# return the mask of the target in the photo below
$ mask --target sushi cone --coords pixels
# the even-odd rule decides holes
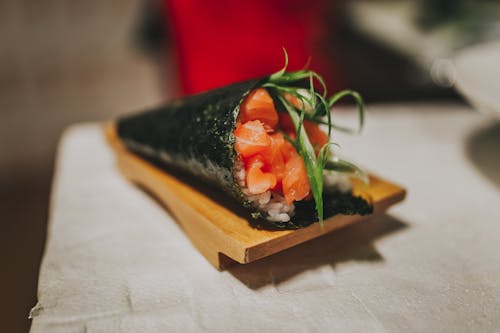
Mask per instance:
[[[318,199],[312,195],[311,191],[300,196],[300,200],[287,194],[292,193],[296,195],[298,188],[286,189],[287,181],[275,176],[276,172],[270,167],[266,168],[259,158],[266,155],[259,151],[246,150],[240,133],[245,129],[241,125],[261,124],[269,136],[289,139],[286,134],[280,134],[285,127],[281,120],[287,112],[276,94],[270,94],[280,115],[280,124],[268,125],[264,119],[243,122],[246,112],[242,107],[251,94],[258,89],[273,91],[269,84],[273,80],[272,76],[237,83],[178,100],[156,109],[124,117],[117,121],[117,132],[127,149],[160,166],[167,168],[174,167],[221,190],[247,208],[255,226],[293,229],[303,227],[337,214],[363,215],[373,212],[370,203],[360,196],[353,195],[351,191],[331,191],[322,189],[321,204],[322,211],[318,213]],[[286,140],[281,140],[284,146],[287,143],[294,155],[284,153],[287,157],[287,167],[294,162],[302,166],[303,172],[310,171],[306,168],[299,147],[296,151]],[[326,134],[310,134],[309,128],[316,125],[306,121],[306,129],[311,142],[318,139],[324,144]],[[258,179],[262,187],[262,178],[274,180],[265,189],[257,190],[258,186],[253,186],[252,179]],[[259,162],[258,178],[249,178],[255,164]],[[286,132],[290,135],[300,133],[301,127],[295,127],[296,132]],[[308,174],[305,174],[305,182],[309,190]]]

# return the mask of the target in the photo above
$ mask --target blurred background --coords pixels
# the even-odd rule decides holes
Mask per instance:
[[[449,101],[465,103],[454,88],[456,74],[453,59],[460,50],[500,38],[500,5],[497,1],[463,0],[426,0],[414,1],[394,0],[362,1],[292,0],[214,1],[192,0],[110,0],[106,1],[22,0],[0,0],[0,220],[2,224],[0,254],[3,269],[0,274],[0,284],[4,297],[1,303],[2,332],[25,332],[29,327],[28,311],[35,304],[38,270],[45,242],[50,193],[57,143],[65,127],[76,122],[106,120],[126,113],[151,107],[174,98],[276,71],[284,65],[282,46],[287,49],[290,59],[290,69],[300,69],[307,63],[326,78],[330,89],[350,88],[360,91],[368,103],[406,101]]]

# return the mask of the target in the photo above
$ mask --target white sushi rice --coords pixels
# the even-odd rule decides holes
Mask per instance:
[[[343,193],[352,192],[352,183],[348,175],[333,171],[325,171],[323,174],[323,184],[325,192],[332,192],[339,191]]]
[[[264,213],[267,220],[274,222],[288,222],[294,214],[295,206],[294,204],[287,204],[284,197],[278,193],[274,193],[269,190],[260,194],[251,194],[246,185],[246,172],[242,161],[238,159],[235,166],[235,178],[244,193],[255,208]]]

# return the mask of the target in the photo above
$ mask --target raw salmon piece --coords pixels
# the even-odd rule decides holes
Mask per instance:
[[[319,126],[319,125],[313,122],[305,120],[304,123],[304,127],[311,143],[312,144],[317,148],[321,148],[322,147],[327,143],[329,142],[328,134],[324,132]]]
[[[295,147],[287,140],[285,138],[282,133],[279,133],[279,132],[272,135],[273,143],[274,146],[278,149],[282,156],[285,163],[289,158],[290,158],[292,154],[296,153]],[[292,140],[295,136],[295,133],[287,133],[291,135]]]
[[[270,170],[276,177],[278,182],[280,183],[284,175],[285,169],[285,158],[283,154],[284,149],[286,149],[285,145],[288,144],[281,133],[276,133],[271,136],[272,142],[271,154],[270,165]]]
[[[305,198],[309,195],[310,191],[310,186],[305,165],[303,160],[296,152],[287,162],[285,168],[285,173],[282,182],[283,193],[285,197],[286,202],[290,204],[294,201],[299,201]]]
[[[276,186],[277,182],[277,178],[273,173],[267,172],[263,172],[262,169],[264,165],[263,157],[260,155],[256,155],[246,161],[247,170],[246,179],[246,184],[248,189],[251,194],[260,194],[265,192],[270,189],[272,189]]]
[[[271,139],[269,135],[266,131],[262,123],[258,120],[254,120],[238,125],[234,133],[236,138],[235,147],[236,151],[243,157],[248,157],[267,149],[271,146]]]
[[[301,109],[305,108],[306,110],[310,109],[310,108],[309,104],[306,104],[302,102],[299,98],[293,95],[286,93],[285,96],[285,98],[287,101],[298,109]]]
[[[289,114],[282,112],[280,112],[279,115],[279,127],[285,132],[295,132],[295,128],[292,121],[290,116],[289,115]]]
[[[241,105],[240,110],[240,119],[243,123],[254,120],[260,120],[264,125],[267,131],[273,131],[278,123],[278,113],[275,108],[272,98],[265,88],[258,88],[249,93],[249,94]]]

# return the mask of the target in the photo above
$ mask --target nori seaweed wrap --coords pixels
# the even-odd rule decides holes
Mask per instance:
[[[360,197],[353,196],[350,191],[323,190],[322,178],[317,185],[309,174],[318,171],[321,179],[324,171],[330,169],[335,173],[343,173],[360,178],[364,177],[363,173],[353,165],[337,158],[331,158],[328,144],[323,147],[326,152],[317,150],[312,153],[314,162],[309,160],[311,148],[301,121],[311,122],[318,118],[317,124],[329,124],[328,140],[332,123],[323,119],[329,115],[330,100],[323,99],[321,94],[305,95],[304,85],[312,81],[314,72],[304,71],[288,73],[283,70],[267,77],[241,82],[177,100],[156,109],[121,118],[117,123],[117,133],[129,150],[162,167],[168,168],[173,167],[204,181],[223,191],[246,207],[255,221],[254,225],[261,227],[298,228],[337,214],[368,214],[372,212],[372,207],[367,201]],[[260,88],[267,90],[280,114],[292,113],[292,120],[297,120],[294,114],[301,115],[298,122],[293,122],[298,137],[295,142],[285,135],[305,162],[311,186],[311,192],[307,199],[297,201],[291,205],[296,208],[286,218],[273,218],[265,210],[266,205],[259,205],[263,198],[250,193],[237,175],[242,167],[242,159],[235,147],[236,143],[235,131],[241,122],[240,107],[250,93]],[[308,111],[296,103],[294,108],[283,97],[282,90],[289,96],[295,95],[303,105],[316,103],[311,98],[322,101]],[[332,104],[342,96],[337,94]],[[315,192],[320,184],[320,193]],[[318,206],[318,194],[321,202]],[[283,198],[276,194],[276,198]]]

